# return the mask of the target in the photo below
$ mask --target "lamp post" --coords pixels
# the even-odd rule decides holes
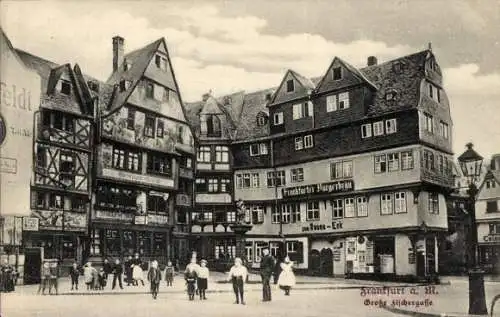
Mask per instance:
[[[483,157],[473,150],[473,143],[466,144],[467,150],[458,158],[459,164],[464,176],[468,178],[468,200],[471,219],[471,228],[468,239],[469,259],[469,314],[478,315],[487,315],[487,307],[486,307],[483,271],[479,266],[478,255],[478,243],[476,219],[475,207],[476,197],[478,190],[476,184],[481,174],[481,170],[483,161]]]

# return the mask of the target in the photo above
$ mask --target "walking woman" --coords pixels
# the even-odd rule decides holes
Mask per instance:
[[[150,270],[149,270],[147,278],[150,283],[150,284],[151,293],[154,300],[155,298],[156,300],[159,289],[159,287],[161,279],[161,271],[158,267],[158,263],[156,260],[152,261]]]
[[[281,263],[281,268],[282,270],[279,276],[278,283],[279,287],[283,289],[285,291],[285,295],[288,296],[290,295],[290,291],[293,286],[294,286],[296,281],[295,278],[292,267],[293,267],[293,262],[291,262],[288,256],[285,258],[283,263]]]
[[[233,288],[236,298],[235,304],[240,304],[245,305],[244,296],[244,284],[248,275],[248,271],[244,265],[243,267],[241,258],[237,257],[234,261],[234,265],[231,268],[229,274],[229,278],[232,282]]]
[[[49,287],[49,295],[51,292],[51,276],[50,263],[48,262],[44,262],[42,267],[41,274],[41,282],[37,293],[39,294],[41,290],[43,296],[44,294],[45,296],[45,290],[48,285]]]

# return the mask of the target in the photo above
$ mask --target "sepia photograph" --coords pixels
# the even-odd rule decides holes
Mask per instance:
[[[26,1],[0,0],[0,317],[265,316],[297,317],[352,316],[406,316],[429,317],[500,316],[500,0],[152,0]]]

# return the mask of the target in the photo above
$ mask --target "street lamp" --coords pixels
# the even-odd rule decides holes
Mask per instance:
[[[469,208],[471,219],[471,228],[468,240],[468,246],[470,251],[469,258],[470,263],[469,272],[469,314],[480,315],[484,315],[488,314],[486,305],[483,272],[478,264],[478,243],[475,206],[476,197],[478,190],[475,183],[479,178],[483,161],[483,157],[473,150],[473,143],[466,144],[467,149],[458,159],[463,175],[468,178],[469,182],[468,194],[469,196]]]

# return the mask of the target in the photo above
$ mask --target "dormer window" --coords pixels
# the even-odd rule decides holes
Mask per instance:
[[[207,126],[207,136],[216,137],[220,137],[221,135],[221,125],[220,118],[216,115],[208,115],[206,120]]]
[[[155,63],[158,68],[164,71],[168,70],[167,69],[167,59],[164,57],[160,55],[156,55],[155,58]]]
[[[332,69],[333,76],[333,80],[341,80],[342,78],[342,68],[340,67],[336,67]]]
[[[71,84],[69,81],[61,79],[59,82],[59,90],[62,94],[69,95],[71,94]]]
[[[435,101],[440,102],[441,100],[440,89],[432,84],[430,83],[428,83],[428,91],[429,97],[435,100]]]
[[[393,71],[396,73],[401,73],[402,69],[402,63],[400,62],[395,62],[393,65]]]
[[[293,92],[295,87],[294,88],[294,83],[293,79],[291,79],[286,82],[287,88],[287,92],[290,93],[288,92]]]
[[[132,62],[131,62],[127,60],[125,60],[123,65],[124,69],[124,71],[127,71],[131,69],[132,67]]]
[[[386,94],[386,99],[387,101],[391,101],[395,100],[397,96],[397,92],[394,90],[389,90]]]
[[[121,92],[125,91],[130,88],[131,82],[132,81],[126,80],[121,80],[120,83],[120,90]]]
[[[260,126],[264,126],[267,122],[268,119],[267,114],[263,113],[265,112],[260,112],[257,116],[257,124],[260,128]]]

